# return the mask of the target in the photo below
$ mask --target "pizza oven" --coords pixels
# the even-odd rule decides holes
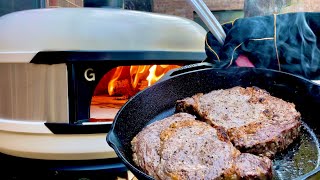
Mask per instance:
[[[85,8],[78,9],[64,8],[56,9],[43,9],[22,11],[13,13],[0,17],[0,108],[0,149],[2,154],[23,158],[47,160],[86,160],[116,158],[115,154],[105,141],[106,135],[110,128],[114,117],[120,108],[134,95],[154,84],[169,71],[184,65],[191,64],[203,61],[206,57],[204,50],[204,42],[206,31],[200,26],[192,21],[180,17],[117,9],[107,9]]]
[[[61,122],[53,119],[49,120],[45,123],[46,127],[56,134],[77,134],[100,133],[107,133],[118,110],[133,96],[140,91],[154,84],[169,71],[184,65],[198,62],[204,60],[204,54],[195,52],[136,51],[96,52],[65,51],[63,52],[41,52],[36,55],[31,62],[37,64],[47,63],[40,59],[47,61],[51,57],[58,57],[66,60],[65,65],[67,82],[67,92],[68,122]],[[52,64],[46,66],[56,66]]]

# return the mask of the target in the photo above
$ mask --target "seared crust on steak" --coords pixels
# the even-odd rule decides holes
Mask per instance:
[[[249,153],[243,153],[235,159],[235,171],[236,173],[240,179],[272,179],[272,168],[271,170],[272,163],[269,158],[265,157],[259,157]]]
[[[265,157],[263,158],[249,154],[240,154],[240,153],[225,136],[220,134],[220,131],[203,122],[197,121],[179,121],[170,125],[170,127],[162,131],[160,136],[161,142],[159,154],[161,158],[157,173],[160,179],[248,179],[252,178],[261,179],[269,179],[272,177],[271,164],[271,160]]]
[[[249,154],[241,154],[232,144],[229,140],[223,128],[214,128],[206,123],[195,120],[195,118],[189,115],[179,113],[154,123],[143,129],[132,141],[132,149],[134,153],[134,161],[143,171],[157,179],[250,179],[254,178],[259,179],[268,179],[272,176],[271,171],[271,160],[265,157],[263,158]]]
[[[133,153],[133,160],[135,163],[137,165],[147,173],[157,179],[157,175],[155,172],[158,165],[160,161],[160,157],[158,153],[160,146],[160,135],[161,131],[169,127],[172,123],[180,121],[190,120],[194,120],[195,118],[194,116],[186,113],[178,113],[174,115],[159,121],[154,122],[146,127],[135,136],[131,142]]]
[[[298,137],[301,125],[300,118],[300,114],[295,108],[294,104],[272,96],[267,91],[254,87],[243,88],[241,87],[236,87],[228,89],[212,91],[206,94],[197,94],[191,97],[177,101],[176,108],[176,112],[187,112],[197,116],[213,126],[225,128],[232,143],[243,152],[248,152],[263,156],[273,157],[276,153],[285,149]]]
[[[160,163],[158,167],[158,176],[162,179],[216,179],[223,176],[227,171],[233,167],[233,161],[240,153],[231,143],[230,141],[221,141],[216,129],[205,123],[200,121],[182,121],[171,124],[170,127],[162,131],[160,136],[161,142],[161,146],[159,154],[161,157]]]

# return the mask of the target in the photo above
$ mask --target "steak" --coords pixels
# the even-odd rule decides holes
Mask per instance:
[[[234,170],[237,175],[241,179],[272,179],[272,170],[271,168],[272,164],[270,159],[266,157],[259,157],[255,155],[248,153],[243,153],[235,159],[235,163]]]
[[[215,90],[205,94],[200,93],[182,100],[178,100],[176,104],[176,112],[187,112],[195,115],[215,127],[222,127],[226,130],[229,137],[234,146],[242,152],[246,152],[255,154],[261,156],[273,157],[278,152],[282,151],[288,147],[299,135],[300,128],[301,124],[300,119],[301,115],[295,108],[294,104],[285,101],[279,98],[272,96],[265,90],[255,87],[249,87],[245,88],[239,87],[233,87],[233,88],[222,90]]]
[[[158,174],[161,179],[216,179],[226,174],[232,169],[233,161],[240,153],[228,140],[218,134],[216,129],[215,129],[203,122],[192,120],[190,121],[186,121],[174,123],[168,128],[162,131],[160,138],[161,140],[161,147],[159,153],[161,159],[158,168]],[[230,176],[232,176],[233,172],[230,172]]]
[[[157,179],[156,168],[159,165],[160,159],[158,152],[160,148],[160,135],[161,131],[169,127],[172,123],[180,121],[190,120],[194,120],[195,118],[194,116],[186,113],[178,113],[159,121],[154,122],[146,127],[135,136],[131,142],[133,153],[133,160],[135,163],[137,165],[147,173]]]
[[[146,127],[133,139],[132,144],[134,155],[134,161],[143,171],[157,179],[248,179],[252,178],[265,179],[271,179],[272,175],[271,164],[271,160],[265,157],[259,157],[251,154],[243,153],[236,149],[229,140],[227,135],[223,128],[218,127],[214,128],[207,123],[196,120],[191,115],[178,113],[172,116],[156,122]]]
[[[271,179],[272,175],[271,164],[272,166],[271,160],[265,157],[262,158],[254,155],[245,153],[243,154],[232,145],[223,129],[219,128],[214,128],[203,122],[190,120],[188,121],[181,121],[171,124],[170,127],[162,131],[160,137],[161,142],[159,154],[161,157],[157,172],[160,179],[247,179],[251,178],[264,179]]]

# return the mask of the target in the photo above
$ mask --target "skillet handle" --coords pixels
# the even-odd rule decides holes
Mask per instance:
[[[200,63],[192,64],[180,67],[181,68],[173,69],[171,70],[166,73],[161,79],[157,81],[157,83],[160,82],[164,81],[173,77],[177,75],[179,75],[193,71],[207,69],[213,68],[213,64],[211,63],[206,62],[202,62]]]
[[[118,140],[115,135],[113,131],[113,128],[111,128],[111,129],[108,133],[106,139],[107,142],[109,146],[115,150],[116,151],[115,149],[117,145]]]

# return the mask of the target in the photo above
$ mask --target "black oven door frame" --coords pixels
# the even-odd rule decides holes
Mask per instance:
[[[201,62],[205,60],[206,56],[205,52],[188,52],[156,51],[98,51],[100,52],[92,51],[44,51],[36,54],[30,63],[41,64],[54,64],[63,63],[67,64],[68,82],[69,121],[69,124],[61,123],[46,123],[46,125],[54,134],[80,134],[101,133],[105,133],[109,131],[111,124],[102,124],[98,123],[93,125],[83,125],[83,122],[88,122],[90,117],[90,110],[91,100],[95,89],[101,79],[107,72],[116,67],[120,66],[143,65],[165,64],[176,65],[187,65]]]

